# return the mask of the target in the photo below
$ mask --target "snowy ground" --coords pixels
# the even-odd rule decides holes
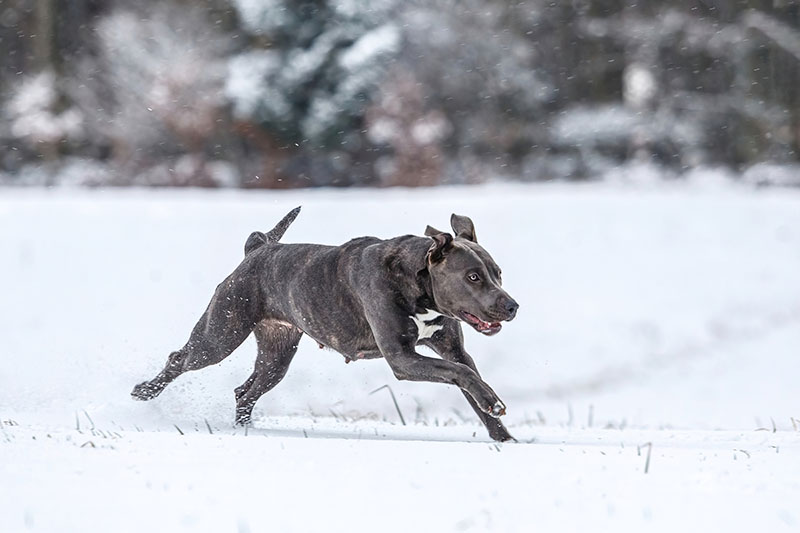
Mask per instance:
[[[468,531],[593,530],[708,531],[790,530],[800,528],[800,274],[800,195],[797,191],[677,186],[645,190],[608,185],[499,186],[407,191],[210,192],[0,190],[1,303],[0,308],[0,511],[3,531],[323,531]],[[522,304],[518,318],[492,339],[467,330],[466,342],[484,376],[508,406],[507,424],[520,443],[491,444],[458,391],[442,385],[397,382],[382,360],[344,364],[342,357],[304,340],[286,379],[256,405],[254,429],[233,429],[233,389],[249,375],[255,348],[251,340],[219,366],[182,377],[151,403],[130,401],[131,385],[158,372],[169,352],[183,343],[217,283],[237,264],[249,231],[269,228],[289,209],[302,203],[303,210],[284,241],[339,243],[357,235],[420,234],[427,223],[444,229],[451,211],[472,216],[480,240],[503,268],[506,289]],[[369,393],[386,383],[392,387],[407,425],[402,425],[387,390]]]

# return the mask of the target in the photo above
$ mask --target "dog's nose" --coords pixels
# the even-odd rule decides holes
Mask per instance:
[[[519,307],[518,303],[512,299],[510,299],[505,303],[505,308],[509,316],[507,320],[510,320],[514,318]]]

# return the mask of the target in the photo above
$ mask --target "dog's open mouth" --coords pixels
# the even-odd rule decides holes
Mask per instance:
[[[485,335],[490,336],[496,334],[501,330],[502,326],[499,322],[486,322],[471,314],[463,310],[461,314],[465,322],[469,324],[477,331]]]

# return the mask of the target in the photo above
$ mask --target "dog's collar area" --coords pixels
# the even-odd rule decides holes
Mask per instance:
[[[429,309],[425,309],[424,312],[415,314],[410,317],[414,322],[417,327],[418,333],[418,340],[432,337],[437,332],[443,328],[444,324],[431,324],[437,319],[444,316],[440,313]]]
[[[445,315],[435,310],[431,309],[424,309],[422,313],[417,313],[412,317],[416,320],[418,320],[426,324],[428,324],[441,317],[445,316]]]

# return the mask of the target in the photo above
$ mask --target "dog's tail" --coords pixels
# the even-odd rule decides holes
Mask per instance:
[[[288,228],[300,212],[301,207],[298,206],[287,214],[273,229],[266,233],[257,231],[252,233],[248,238],[245,244],[245,256],[265,244],[278,242],[282,237]]]

